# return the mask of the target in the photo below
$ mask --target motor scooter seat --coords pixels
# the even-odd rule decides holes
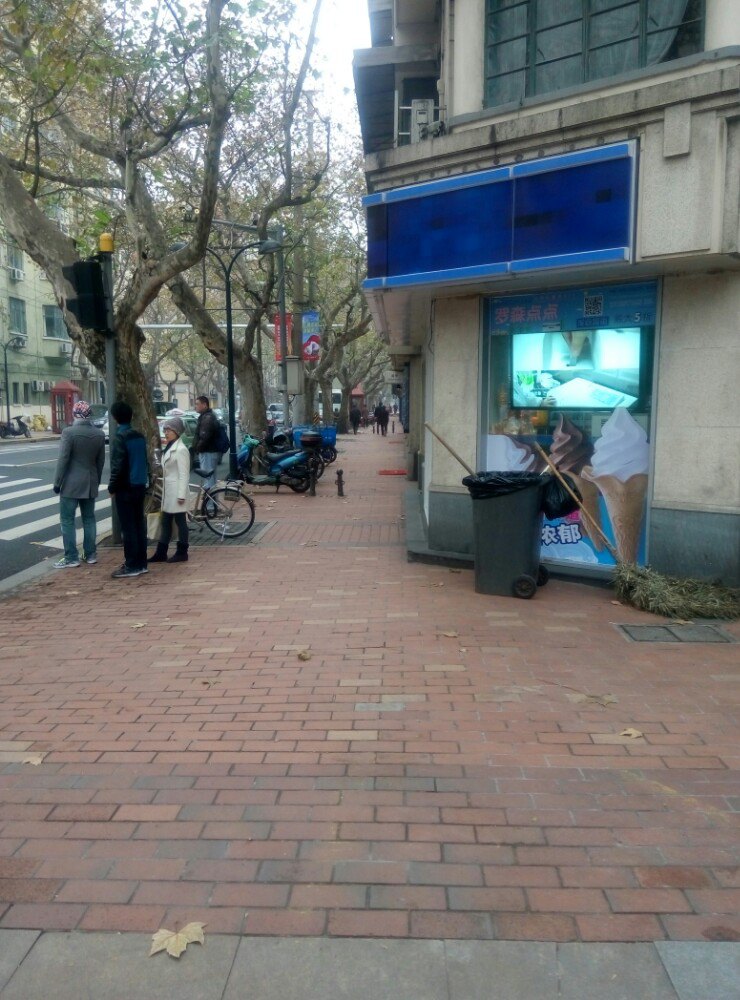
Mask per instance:
[[[267,460],[271,463],[277,462],[297,453],[296,451],[289,451],[287,452],[281,452],[277,453],[271,452],[267,452],[266,455]]]

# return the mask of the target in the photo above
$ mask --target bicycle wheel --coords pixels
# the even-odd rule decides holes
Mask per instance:
[[[221,538],[233,538],[242,536],[251,528],[255,518],[255,506],[253,500],[243,492],[239,484],[233,484],[211,490],[203,505],[203,514],[206,526]]]

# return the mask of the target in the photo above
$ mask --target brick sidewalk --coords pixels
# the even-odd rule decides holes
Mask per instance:
[[[472,572],[407,563],[400,510],[405,479],[376,474],[406,464],[402,435],[381,438],[366,432],[340,440],[340,461],[327,471],[316,498],[257,492],[258,522],[273,522],[256,545],[196,548],[188,565],[153,567],[147,576],[126,582],[109,579],[121,555],[106,551],[99,566],[62,572],[4,602],[0,701],[0,928],[152,931],[177,921],[203,920],[211,933],[568,940],[740,939],[737,857],[738,747],[731,708],[739,676],[737,646],[630,644],[612,625],[655,620],[614,603],[611,591],[554,580],[531,603],[474,594]],[[347,497],[336,497],[335,467],[344,468]],[[635,739],[618,735],[629,726],[643,734]]]

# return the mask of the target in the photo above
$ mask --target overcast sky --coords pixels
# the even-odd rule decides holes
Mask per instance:
[[[370,39],[367,0],[323,0],[319,23],[316,66],[324,77],[325,102],[330,101],[330,105],[318,109],[331,114],[334,119],[340,118],[353,132],[359,132],[354,95],[352,71],[353,49],[370,47]],[[303,0],[308,16],[313,8],[313,0]]]

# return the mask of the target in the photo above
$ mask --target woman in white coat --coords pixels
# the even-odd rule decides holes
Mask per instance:
[[[163,492],[161,511],[161,534],[155,553],[147,562],[183,562],[188,560],[188,527],[186,509],[189,492],[190,460],[189,450],[181,439],[184,429],[183,420],[177,416],[171,416],[163,425],[166,443],[162,456]],[[178,539],[175,555],[167,559],[167,551],[171,538],[173,522],[177,523]]]

